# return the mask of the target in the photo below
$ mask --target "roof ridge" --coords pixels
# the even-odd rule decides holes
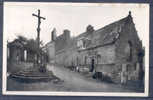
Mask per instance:
[[[103,30],[111,25],[121,22],[127,19],[129,16],[127,16],[123,18],[119,20],[118,20],[106,25],[103,27],[96,30],[95,31],[95,32]]]
[[[94,31],[95,32],[97,32],[103,30],[111,25],[121,22],[127,20],[127,18],[131,17],[131,15],[129,15],[125,17],[111,23],[106,25],[105,26]],[[87,32],[86,31],[76,36],[75,38],[79,37],[84,34],[86,33],[87,35]]]

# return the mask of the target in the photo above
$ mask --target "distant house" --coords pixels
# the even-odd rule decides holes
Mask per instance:
[[[130,11],[128,16],[122,19],[97,30],[94,30],[94,27],[90,25],[88,26],[87,27],[86,32],[85,32],[81,34],[76,37],[71,37],[70,35],[70,31],[68,30],[64,30],[63,34],[57,37],[56,36],[56,32],[52,32],[52,36],[55,36],[52,40],[52,41],[47,44],[48,48],[47,52],[48,52],[50,62],[54,62],[56,64],[60,66],[73,66],[86,67],[90,69],[90,71],[100,72],[104,75],[106,75],[110,77],[114,82],[121,82],[122,78],[123,78],[122,73],[126,74],[127,80],[139,80],[140,72],[142,72],[143,68],[143,52],[142,43],[138,36],[133,19]],[[142,56],[139,55],[142,54]]]

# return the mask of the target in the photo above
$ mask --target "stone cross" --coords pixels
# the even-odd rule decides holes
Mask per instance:
[[[46,18],[40,16],[40,10],[38,8],[38,15],[36,14],[32,14],[32,16],[34,16],[38,18],[38,22],[37,33],[37,41],[38,45],[37,43],[38,50],[37,59],[37,63],[39,63],[39,62],[40,58],[39,60],[40,55],[39,57],[40,51],[39,52],[40,44],[40,32],[41,28],[40,30],[41,19],[45,20]]]
[[[34,14],[31,14],[34,16],[38,18],[38,22],[37,33],[37,37],[38,47],[39,49],[40,43],[40,32],[41,28],[40,30],[41,19],[45,20],[46,18],[40,16],[40,10],[38,8],[38,15]]]

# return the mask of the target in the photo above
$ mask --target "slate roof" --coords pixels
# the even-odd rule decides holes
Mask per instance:
[[[95,48],[96,47],[103,46],[115,43],[117,39],[118,39],[120,35],[124,25],[131,20],[132,20],[132,17],[128,15],[128,16],[120,20],[108,25],[104,27],[94,31],[92,34],[93,34],[91,38],[91,42],[92,41],[86,48],[87,49]],[[89,35],[86,31],[85,33],[80,34],[77,38],[86,37]]]
[[[78,39],[82,38],[83,37],[90,37],[91,41],[91,43],[87,45],[86,49],[94,48],[95,47],[108,45],[114,43],[115,43],[115,42],[119,37],[123,27],[128,21],[129,23],[129,20],[133,20],[132,19],[131,15],[128,15],[128,16],[120,20],[105,26],[106,27],[101,28],[97,30],[96,30],[92,33],[85,32],[81,34],[76,37],[72,38],[74,39],[71,38],[67,44],[66,41],[63,37],[62,39],[63,36],[62,35],[58,36],[56,41],[55,46],[56,48],[55,49],[56,51],[61,50],[68,47],[69,48],[74,47],[74,49],[77,45],[76,43]],[[93,34],[92,35],[92,36],[89,35]]]

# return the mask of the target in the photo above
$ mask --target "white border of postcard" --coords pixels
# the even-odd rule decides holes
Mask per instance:
[[[7,55],[6,49],[7,51],[7,42],[6,38],[8,34],[3,34],[3,66],[2,70],[3,68],[2,81],[2,91],[3,95],[29,95],[46,96],[120,96],[137,97],[146,97],[148,96],[149,88],[149,28],[148,26],[148,30],[143,37],[148,38],[147,44],[146,44],[147,46],[145,50],[145,87],[144,91],[146,92],[142,93],[138,93],[132,92],[129,93],[125,92],[127,93],[115,92],[58,92],[42,91],[43,92],[37,91],[7,91],[7,77],[6,75],[7,71],[7,67],[6,69],[7,64],[6,57],[7,57],[6,53]],[[92,6],[100,4],[104,4],[117,5],[123,5],[120,3],[76,3],[74,4],[81,5],[85,5]],[[51,4],[60,5],[70,5],[75,3],[58,3],[52,2],[53,3]],[[146,4],[143,3],[142,5],[146,6],[148,9],[148,25],[149,23],[149,4],[146,3]],[[19,3],[17,2],[4,2],[4,6],[7,5],[11,4],[12,3]],[[40,4],[43,2],[30,2],[30,4],[35,3],[40,3]],[[27,3],[29,2],[25,2],[23,3]],[[48,2],[48,3],[52,3],[50,2]]]

